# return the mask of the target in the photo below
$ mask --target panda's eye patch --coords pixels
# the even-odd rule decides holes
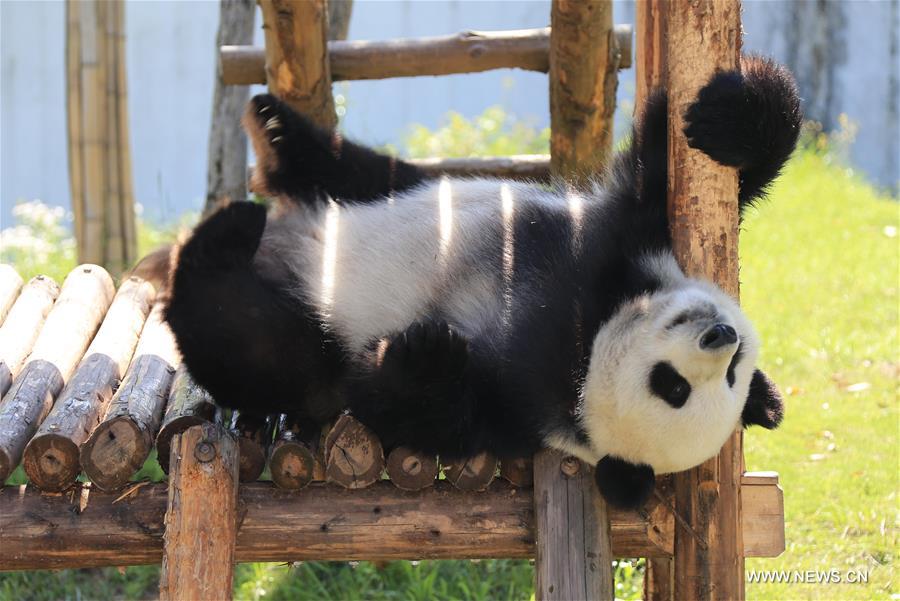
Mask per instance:
[[[731,360],[726,373],[726,379],[729,387],[733,387],[736,379],[735,371],[736,367],[742,356],[743,344],[740,344],[737,350]]]
[[[649,384],[652,392],[674,408],[680,408],[686,403],[691,391],[691,387],[687,380],[679,374],[677,370],[668,362],[658,362],[652,369],[649,380]]]

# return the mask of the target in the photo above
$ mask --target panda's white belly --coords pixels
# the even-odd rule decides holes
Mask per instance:
[[[442,180],[389,202],[366,205],[332,205],[304,218],[304,225],[289,230],[294,239],[281,245],[293,256],[289,263],[304,284],[300,294],[354,351],[359,351],[375,339],[403,330],[416,320],[437,314],[470,335],[503,319],[505,288],[508,284],[507,265],[512,224],[509,198],[519,197],[522,202],[545,202],[540,191],[533,187],[488,180]]]

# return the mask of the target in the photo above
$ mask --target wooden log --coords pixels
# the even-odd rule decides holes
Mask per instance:
[[[0,405],[0,482],[4,481],[18,464],[25,446],[51,408],[54,400],[77,365],[109,306],[115,292],[112,280],[104,268],[94,265],[83,265],[74,269],[66,278],[57,301],[48,316],[25,366],[16,378]]]
[[[45,276],[35,276],[22,290],[8,314],[7,318],[0,327],[0,399],[9,389],[13,380],[18,374],[28,356],[50,310],[59,293],[59,287],[53,279]]]
[[[386,473],[394,485],[402,490],[411,491],[421,490],[433,485],[438,475],[438,462],[434,456],[412,451],[410,448],[400,446],[393,449],[388,455],[386,463]]]
[[[151,283],[136,277],[130,277],[120,288],[97,334],[89,346],[81,363],[50,412],[26,447],[23,456],[24,468],[31,481],[42,490],[56,492],[73,485],[80,471],[79,448],[99,422],[113,393],[130,362],[155,292]]]
[[[551,173],[581,184],[590,176],[600,171],[612,152],[613,120],[617,82],[617,55],[612,23],[612,4],[608,2],[577,2],[570,0],[557,0],[552,3],[551,16],[552,35],[550,44],[549,65],[551,126]]]
[[[270,471],[273,482],[281,489],[296,490],[306,487],[312,480],[325,480],[324,456],[320,447],[321,429],[309,420],[287,415],[280,415],[275,432],[275,438],[269,458]]]
[[[104,419],[81,446],[79,453],[80,463],[86,475],[101,490],[114,490],[126,484],[131,475],[141,467],[151,451],[162,417],[173,376],[180,360],[173,334],[163,320],[163,303],[158,303],[151,312],[145,324],[132,361],[124,380],[109,403]]]
[[[239,449],[233,437],[218,425],[207,423],[177,434],[173,440],[169,462],[171,469],[165,520],[164,548],[159,588],[161,600],[206,599],[231,600],[233,591],[232,583],[237,525],[237,508]]]
[[[337,123],[331,87],[332,82],[328,54],[327,37],[328,29],[326,0],[307,0],[301,3],[290,0],[259,0],[265,36],[265,80],[270,92],[283,100],[321,126],[330,129]]]
[[[493,455],[485,451],[475,456],[462,460],[442,464],[442,471],[446,479],[461,490],[476,491],[481,491],[486,489],[494,479],[498,466],[498,459]]]
[[[433,487],[416,492],[399,493],[393,485],[383,480],[361,491],[318,485],[303,493],[281,490],[267,482],[250,483],[240,486],[241,521],[238,528],[236,559],[241,562],[285,562],[311,560],[534,558],[534,508],[532,492],[497,480],[486,491],[475,496],[439,480]],[[166,484],[137,485],[124,494],[103,492],[80,483],[67,495],[45,495],[30,485],[0,488],[0,570],[58,569],[159,563],[162,556],[163,519],[167,501]],[[663,504],[652,499],[642,512],[609,509],[613,552],[618,557],[672,557],[675,517]],[[772,508],[755,506],[759,495],[747,495],[743,525],[747,540],[779,535],[766,527],[764,517]],[[771,477],[761,473],[759,486],[771,491],[778,486]],[[753,549],[747,548],[747,556],[754,556]],[[756,544],[756,550],[772,547]]]
[[[506,157],[431,158],[407,160],[435,178],[440,175],[461,176],[472,176],[499,177],[526,180],[548,180],[550,172],[550,155],[515,155]]]
[[[271,445],[274,425],[271,418],[261,418],[235,410],[232,414],[229,428],[237,439],[239,450],[239,478],[241,482],[249,482],[256,481],[265,469],[268,450]]]
[[[547,73],[549,66],[550,28],[506,31],[464,31],[454,35],[425,38],[376,41],[329,41],[328,48],[332,81],[351,80],[373,80],[400,77],[435,76],[459,73],[471,73],[504,68],[515,68]],[[223,81],[227,84],[246,85],[266,83],[265,52],[263,48],[248,46],[221,46],[219,59],[222,66]],[[618,65],[622,69],[630,67],[632,62],[632,26],[626,24],[615,26],[615,34],[619,56]]]
[[[0,264],[0,324],[3,324],[7,315],[17,298],[23,285],[23,281],[21,277],[11,265],[5,264]]]
[[[247,137],[239,122],[249,98],[249,88],[245,86],[227,86],[223,80],[221,63],[217,61],[213,86],[212,115],[208,140],[206,201],[203,212],[208,215],[223,202],[244,200],[247,196],[246,166],[247,162]],[[219,4],[219,24],[216,39],[216,48],[229,44],[251,44],[253,39],[256,4],[253,0],[222,0]]]
[[[344,414],[338,418],[325,437],[324,448],[327,481],[350,489],[365,488],[380,479],[385,464],[382,446],[376,435],[364,425],[350,415]]]
[[[601,499],[594,483],[591,468],[579,460],[548,449],[535,455],[534,494],[536,524],[535,599],[613,599],[613,585],[611,531],[606,505]]]
[[[534,467],[532,458],[521,458],[505,459],[500,462],[500,476],[513,485],[519,487],[531,487],[533,484]]]
[[[212,397],[207,391],[194,381],[184,365],[181,365],[175,373],[162,423],[156,438],[157,456],[162,469],[169,474],[169,461],[170,447],[173,437],[193,426],[199,425],[216,420],[217,410]]]
[[[700,151],[689,148],[683,132],[683,114],[702,87],[718,69],[738,69],[741,41],[740,4],[739,0],[724,0],[719,2],[705,1],[685,5],[675,2],[667,4],[667,79],[669,99],[669,160],[668,164],[669,218],[675,255],[686,274],[712,280],[736,299],[738,294],[738,175],[736,169],[719,165]],[[744,598],[744,567],[740,507],[740,480],[742,464],[742,435],[737,431],[716,457],[693,469],[677,474],[675,480],[676,509],[686,522],[675,530],[675,597],[695,599],[729,598],[739,600]]]

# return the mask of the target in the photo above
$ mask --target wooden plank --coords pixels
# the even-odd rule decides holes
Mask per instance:
[[[158,303],[148,317],[141,334],[133,360],[123,381],[110,402],[103,420],[80,447],[80,465],[94,485],[104,490],[114,490],[126,484],[130,476],[141,467],[151,451],[162,417],[174,373],[180,359],[172,333],[163,320],[163,304]]]
[[[373,80],[400,77],[435,76],[462,73],[471,73],[497,69],[514,68],[547,73],[549,65],[550,28],[501,31],[463,31],[453,35],[423,38],[370,41],[328,41],[328,49],[332,81],[351,80]],[[264,49],[250,46],[222,45],[220,51],[223,80],[226,84],[245,85],[266,83]],[[618,68],[625,69],[632,65],[632,25],[622,24],[614,28],[619,57]]]
[[[327,15],[326,0],[307,0],[303,2],[288,0],[259,0],[265,34],[266,82],[271,93],[277,96],[321,126],[332,129],[337,123],[331,88],[331,76],[327,42]]]
[[[0,324],[3,324],[8,313],[18,297],[23,285],[23,279],[11,265],[0,263]]]
[[[165,472],[169,473],[169,465],[170,447],[173,437],[193,426],[216,421],[220,414],[211,395],[192,378],[186,367],[182,364],[177,370],[172,383],[169,397],[162,423],[156,438],[157,454],[158,461]]]
[[[385,480],[360,491],[316,483],[302,491],[286,491],[264,482],[240,485],[241,516],[236,547],[236,561],[286,562],[308,560],[534,558],[534,503],[531,490],[513,487],[502,481],[495,481],[486,491],[476,494],[458,490],[442,480],[419,492],[401,492]],[[30,485],[0,488],[0,570],[56,569],[160,563],[162,555],[163,517],[166,509],[167,485],[138,483],[124,492],[108,493],[80,484],[64,495],[45,495]],[[610,529],[613,553],[619,557],[672,557],[675,518],[669,509],[652,498],[642,512],[610,509]],[[762,540],[774,531],[761,525],[769,508],[756,506],[757,495],[749,495],[743,511],[745,540]],[[778,485],[772,480],[758,486],[770,489]],[[754,545],[758,551],[773,545]]]
[[[666,5],[669,130],[669,161],[668,166],[669,214],[675,255],[686,274],[710,279],[736,298],[738,294],[738,175],[736,169],[719,165],[700,151],[689,148],[683,132],[683,114],[698,92],[717,69],[738,69],[741,41],[740,4],[739,0],[705,0],[687,5],[673,2]],[[744,568],[741,519],[740,477],[742,469],[742,435],[737,431],[716,457],[693,469],[675,476],[676,511],[685,519],[685,526],[676,528],[675,547],[675,598],[682,599],[744,599]]]
[[[536,454],[534,461],[534,488],[536,549],[535,572],[535,598],[543,600],[596,599],[613,599],[613,585],[611,533],[607,509],[594,483],[591,467],[572,457],[567,457],[555,451],[546,450]]]
[[[28,356],[50,310],[59,293],[59,287],[53,279],[45,276],[35,276],[22,290],[9,312],[7,318],[0,327],[0,399],[9,390],[13,380],[18,374]]]
[[[82,361],[51,411],[25,449],[23,459],[25,471],[32,482],[44,491],[61,491],[72,485],[81,471],[79,448],[99,422],[113,393],[129,364],[156,291],[150,282],[131,276],[120,288],[98,332],[88,348]]]
[[[72,373],[98,327],[114,295],[114,285],[108,273],[101,267],[94,265],[81,265],[73,270],[66,278],[57,301],[48,316],[25,366],[15,379],[12,386],[0,404],[0,482],[4,481],[18,464],[25,446],[50,410],[56,397]]]
[[[232,584],[237,526],[237,508],[239,449],[236,440],[220,426],[207,423],[177,434],[173,440],[170,458],[169,490],[165,520],[164,549],[159,589],[161,600],[208,599],[231,600],[233,591]]]
[[[776,557],[785,551],[784,501],[783,491],[778,482],[778,474],[774,472],[752,472],[743,474],[741,487],[743,548],[744,555],[750,557]],[[752,507],[753,517],[749,516]],[[750,519],[754,520],[750,528]]]
[[[617,80],[614,36],[612,22],[612,2],[577,2],[570,0],[554,0],[550,14],[552,31],[549,64],[551,128],[551,173],[565,177],[570,181],[583,183],[587,178],[596,174],[607,161],[612,151],[613,121]]]

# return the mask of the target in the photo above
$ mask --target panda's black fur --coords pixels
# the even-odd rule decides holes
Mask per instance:
[[[379,154],[314,126],[271,95],[253,98],[244,121],[259,157],[253,180],[256,189],[281,201],[269,215],[263,205],[246,202],[230,204],[202,222],[178,252],[166,314],[190,372],[221,404],[254,413],[296,412],[321,423],[348,409],[378,433],[387,448],[400,444],[446,457],[470,456],[486,449],[501,457],[526,455],[550,443],[563,449],[590,447],[590,436],[579,414],[595,336],[627,303],[665,290],[668,275],[646,257],[669,256],[672,250],[666,204],[667,125],[665,94],[656,92],[646,103],[629,148],[617,156],[595,190],[579,192],[557,188],[486,183],[539,199],[516,204],[505,230],[487,223],[469,255],[452,255],[462,267],[481,261],[480,271],[508,271],[504,317],[475,326],[452,317],[480,307],[448,308],[469,284],[477,295],[478,277],[433,283],[435,292],[402,327],[380,332],[362,347],[350,341],[322,305],[310,300],[312,292],[290,241],[312,222],[341,207],[375,211],[411,196],[437,198],[443,185],[478,191],[481,184],[456,180],[435,183],[414,165]],[[740,206],[742,211],[763,194],[795,147],[801,119],[797,94],[791,75],[770,61],[745,57],[741,72],[716,74],[685,114],[688,143],[723,164],[740,168]],[[625,507],[640,504],[652,488],[654,467],[610,454],[599,459],[596,479],[608,501]],[[781,419],[781,400],[771,384],[759,370],[753,372],[742,422],[773,428]],[[650,392],[674,409],[688,398],[676,368],[659,361]],[[547,207],[540,198],[579,193],[579,218]],[[408,232],[398,225],[396,232],[371,231],[372,248],[388,247],[383,236],[402,237]],[[743,342],[728,367],[729,387],[744,349]],[[364,261],[365,239],[358,235],[356,261]],[[504,235],[516,243],[506,249]]]

